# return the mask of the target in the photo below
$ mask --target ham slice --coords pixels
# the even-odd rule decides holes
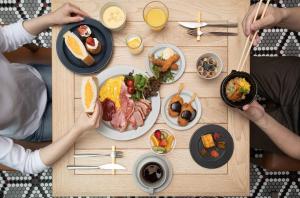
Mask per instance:
[[[137,129],[137,123],[135,117],[133,115],[134,112],[133,112],[129,119],[130,120],[128,120],[132,127],[132,128]]]
[[[137,103],[136,101],[136,105],[140,107],[141,107],[142,110],[144,115],[147,116],[148,116],[148,115],[150,112],[151,111],[149,107],[144,103],[138,101]]]
[[[139,127],[144,125],[144,118],[143,120],[142,115],[139,111],[135,111],[132,116],[134,116],[134,118],[136,121],[137,126]]]
[[[128,123],[125,117],[124,111],[123,113],[121,110],[118,110],[112,117],[112,118],[111,122],[110,122],[113,127],[121,132],[125,131],[127,127]]]

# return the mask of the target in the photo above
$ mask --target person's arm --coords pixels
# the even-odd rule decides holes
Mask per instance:
[[[7,52],[15,50],[21,46],[32,41],[36,35],[53,25],[60,25],[68,23],[77,22],[83,20],[83,16],[89,16],[84,12],[77,7],[69,3],[67,3],[57,10],[53,12],[40,17],[39,17],[25,21],[19,21],[15,23],[1,27],[0,28],[0,52]]]
[[[82,21],[84,16],[88,16],[88,14],[80,9],[80,8],[72,4],[68,3],[66,3],[60,8],[55,11],[45,15],[30,20],[24,21],[23,25],[26,30],[33,35],[36,35],[43,31],[51,26],[57,25],[61,25],[69,23],[79,22]]]
[[[100,122],[101,124],[102,114],[102,109],[101,105],[98,101],[96,104],[95,111],[92,116],[88,116],[86,113],[82,113],[77,122],[71,130],[66,134],[58,140],[40,150],[40,156],[42,161],[46,166],[50,166],[53,164],[65,154],[74,143],[79,136],[84,132],[87,130],[95,128],[99,128]]]
[[[258,20],[254,21],[255,16],[257,8],[258,8],[258,4],[251,6],[242,23],[243,28],[245,36],[251,36],[251,39],[256,30],[266,28],[270,28],[276,26],[296,31],[300,31],[300,7],[290,8],[278,8],[271,6],[269,6],[266,13],[264,18],[262,19],[259,18],[261,15],[266,4],[262,4],[261,8],[259,11],[259,15]],[[259,41],[259,37],[257,35],[254,45],[257,45]]]
[[[282,125],[264,111],[263,106],[259,105],[256,101],[251,104],[243,107],[244,112],[243,113],[247,118],[251,120],[266,133],[275,144],[285,153],[289,156],[293,158],[298,159],[300,160],[300,137]]]
[[[29,150],[25,150],[25,148],[19,145],[14,143],[10,138],[0,136],[0,164],[2,164],[6,166],[19,171],[23,173],[35,174],[40,172],[47,168],[47,167],[40,159],[39,150],[33,151]]]
[[[98,128],[101,122],[102,114],[102,110],[101,106],[98,101],[95,108],[95,112],[90,116],[85,113],[81,114],[78,120],[71,130],[58,140],[47,146],[39,150],[32,151],[30,150],[25,150],[25,148],[13,142],[12,139],[0,136],[0,164],[4,164],[4,165],[24,173],[36,174],[42,171],[50,166],[54,163],[66,153],[68,149],[72,146],[78,137],[87,130],[95,128]]]

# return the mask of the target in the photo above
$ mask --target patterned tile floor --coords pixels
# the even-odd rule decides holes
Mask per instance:
[[[278,192],[280,197],[286,197],[295,198],[300,197],[300,172],[273,172],[265,170],[253,164],[251,166],[251,197],[271,197],[273,192]],[[24,175],[17,173],[0,172],[0,198],[43,197],[52,197],[52,183],[52,172],[51,169],[36,175]],[[300,33],[278,28],[274,28],[272,29],[266,29],[260,32],[260,34],[263,38],[261,43],[251,51],[252,55],[259,56],[296,56],[300,57]],[[8,24],[16,21],[22,18],[25,19],[36,17],[48,13],[51,9],[51,0],[0,0],[0,24]],[[51,47],[51,29],[48,29],[37,37],[33,42],[40,46],[47,47]],[[279,7],[289,7],[300,6],[300,0],[280,0],[278,1],[273,1],[273,5]],[[254,157],[261,157],[262,153],[261,151],[254,151]]]

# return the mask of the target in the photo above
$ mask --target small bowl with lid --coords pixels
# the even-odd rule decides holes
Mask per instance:
[[[224,67],[222,59],[216,54],[214,53],[207,53],[203,54],[198,58],[196,66],[197,73],[199,74],[200,78],[207,79],[209,79],[208,80],[217,78],[221,73]]]
[[[115,2],[108,2],[101,8],[100,13],[100,22],[107,28],[113,31],[119,31],[125,27],[126,19],[126,12],[124,8],[119,4]]]

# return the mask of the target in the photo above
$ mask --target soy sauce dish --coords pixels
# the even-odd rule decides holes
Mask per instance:
[[[235,71],[234,69],[222,82],[221,84],[220,93],[223,100],[228,106],[241,109],[244,105],[252,103],[256,97],[257,93],[257,84],[254,78],[248,73],[240,71]]]

